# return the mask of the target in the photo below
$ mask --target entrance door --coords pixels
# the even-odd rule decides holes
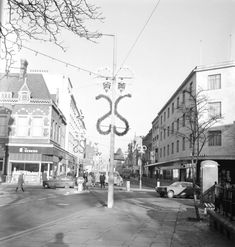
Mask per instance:
[[[186,181],[186,169],[180,169],[180,181]]]

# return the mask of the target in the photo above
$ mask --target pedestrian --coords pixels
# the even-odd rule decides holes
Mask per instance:
[[[23,175],[24,177],[23,173],[21,173],[18,178],[18,183],[16,189],[16,193],[18,190],[19,187],[24,193],[23,183],[24,185],[24,179]]]
[[[101,190],[104,186],[105,189],[105,176],[106,175],[102,174],[100,176],[100,180]]]
[[[84,173],[83,175],[84,181],[83,185],[83,189],[86,190],[88,189],[88,180],[87,173]]]

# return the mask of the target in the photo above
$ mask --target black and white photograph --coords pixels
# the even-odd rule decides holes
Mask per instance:
[[[0,0],[0,247],[231,247],[235,245],[235,0]]]

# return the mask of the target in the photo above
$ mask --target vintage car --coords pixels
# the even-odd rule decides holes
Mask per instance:
[[[193,184],[192,182],[188,182],[178,181],[180,182],[175,182],[167,186],[161,186],[155,187],[156,192],[158,192],[161,197],[167,196],[168,198],[172,198],[175,196],[180,197],[184,197],[188,198],[193,197]],[[197,196],[199,196],[200,192],[200,187],[197,185],[195,185],[196,193]]]
[[[48,179],[48,180],[43,181],[43,187],[46,188],[73,188],[75,184],[75,181],[73,177],[69,176],[59,176],[57,177]]]
[[[115,171],[113,174],[114,178],[114,185],[121,186],[123,185],[123,179],[120,175],[119,172]],[[105,183],[108,184],[108,176],[106,176],[105,179]]]

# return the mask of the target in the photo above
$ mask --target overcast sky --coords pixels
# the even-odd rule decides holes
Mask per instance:
[[[234,59],[235,41],[235,0],[161,0],[130,55],[123,66],[128,67],[134,79],[127,80],[126,93],[132,93],[132,98],[123,99],[119,105],[119,113],[128,120],[130,127],[128,134],[122,137],[116,137],[116,149],[120,147],[127,150],[127,144],[137,135],[146,135],[151,127],[151,123],[166,102],[195,66],[202,64],[216,63]],[[74,86],[78,106],[84,113],[88,139],[97,143],[101,151],[107,155],[109,151],[109,136],[101,136],[96,129],[96,120],[108,112],[108,103],[104,100],[95,100],[96,96],[104,92],[100,80],[89,74],[61,64],[55,61],[36,54],[27,50],[23,49],[19,57],[28,59],[30,69],[47,69],[51,73],[62,73],[69,76]],[[120,67],[159,0],[93,0],[94,3],[100,7],[105,19],[103,23],[97,22],[91,26],[102,33],[117,35],[117,67]],[[53,45],[35,42],[25,43],[26,46],[67,62],[87,69],[96,72],[105,68],[112,69],[113,49],[113,42],[112,37],[103,37],[93,43],[63,32],[64,43],[68,49],[65,53]],[[117,127],[123,127],[123,123],[117,121]],[[109,119],[102,124],[109,125]],[[231,49],[230,43],[234,44]]]

